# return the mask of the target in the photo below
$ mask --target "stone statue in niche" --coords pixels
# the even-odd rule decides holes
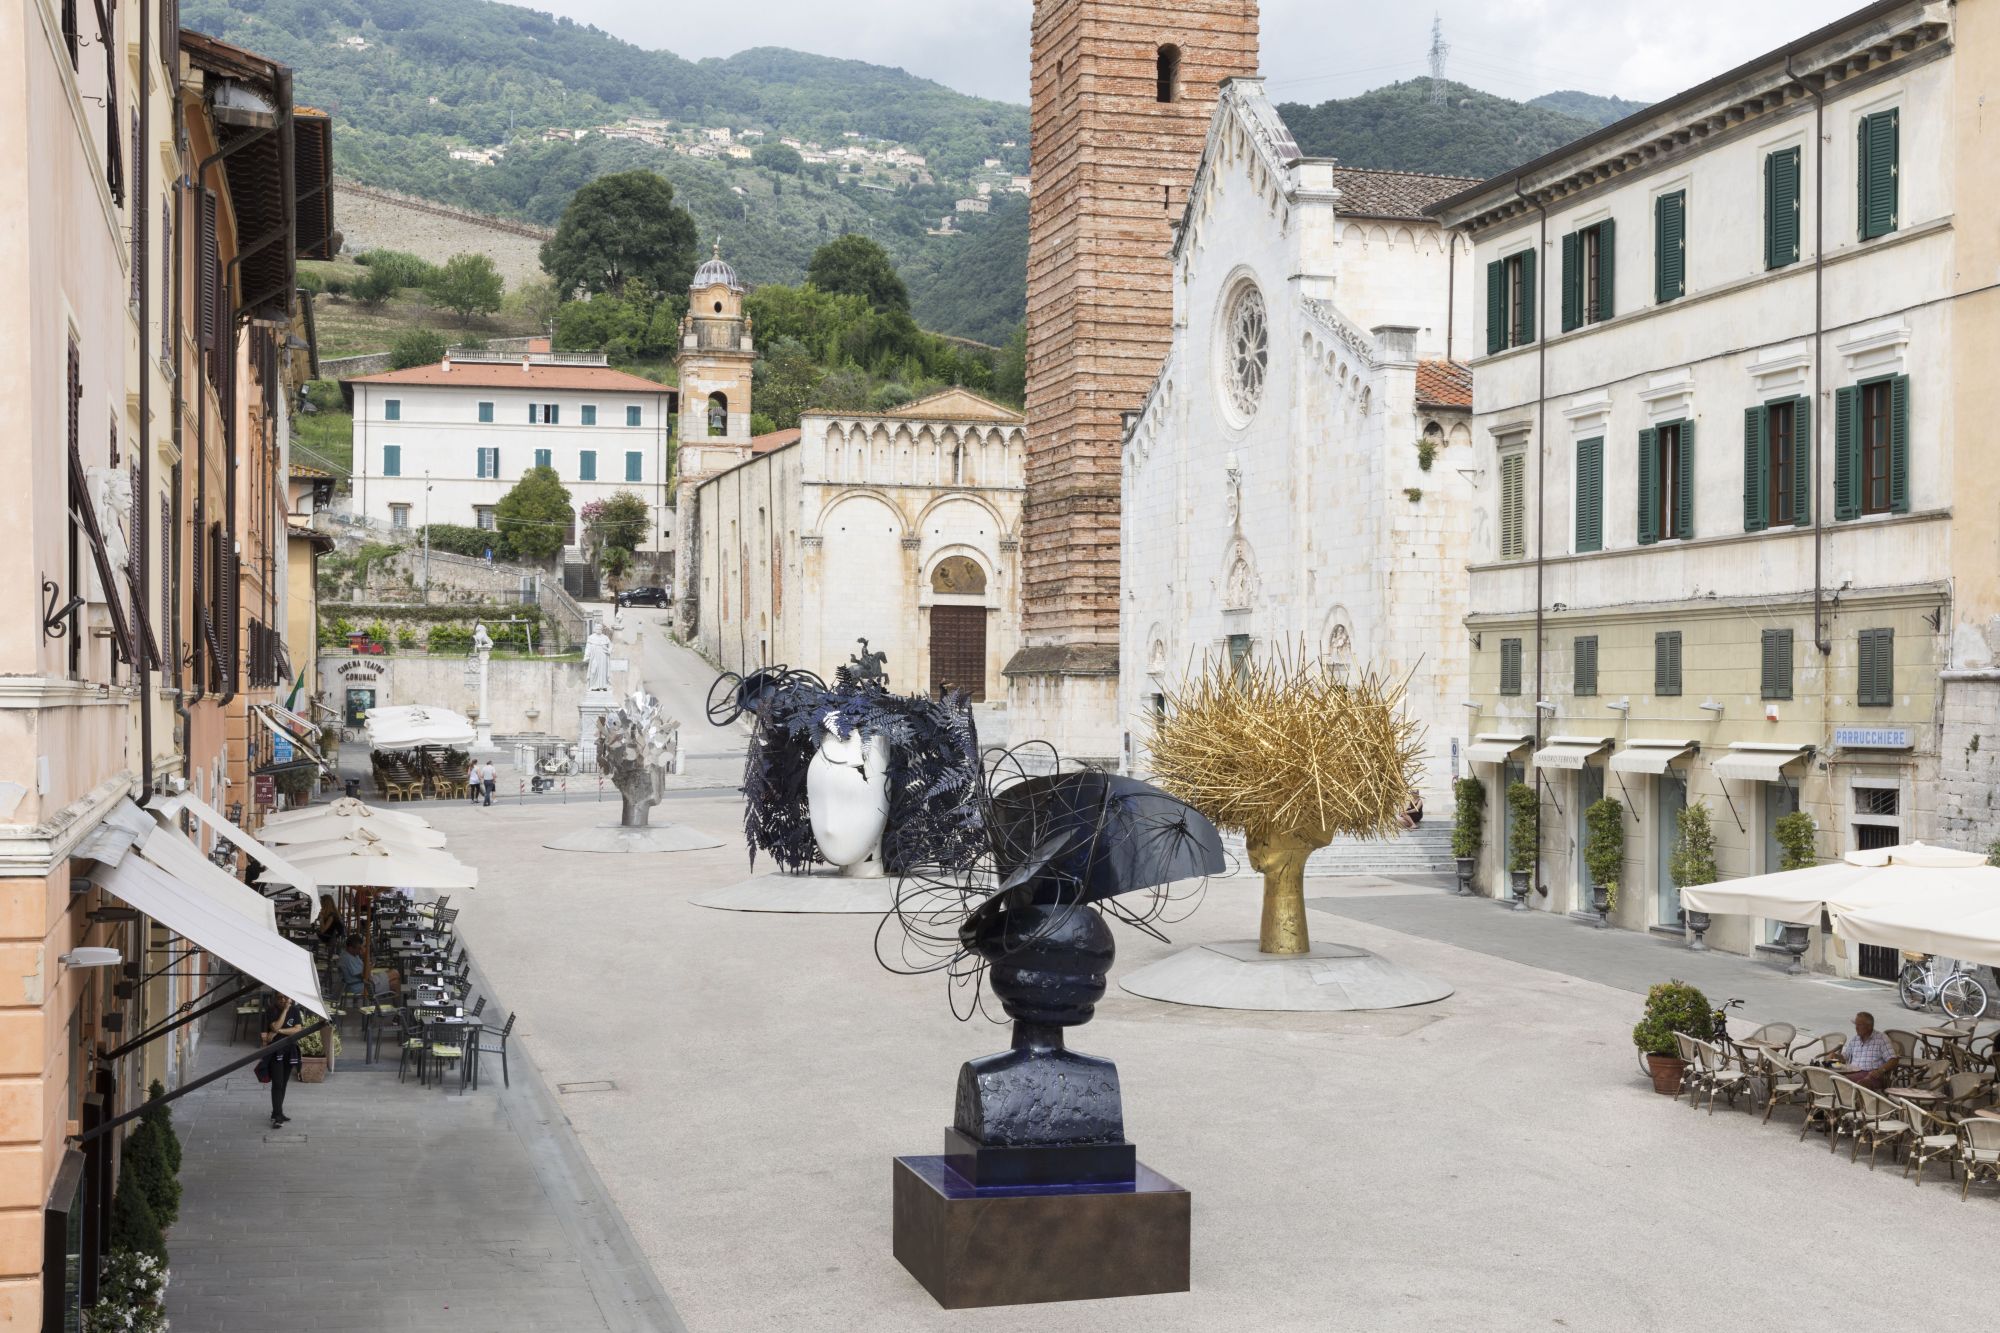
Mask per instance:
[[[1344,621],[1336,621],[1329,631],[1325,656],[1326,665],[1337,680],[1343,681],[1347,678],[1351,665],[1353,653],[1350,630]]]
[[[1242,472],[1236,456],[1233,452],[1227,456],[1225,471],[1225,521],[1234,528],[1240,522],[1241,510]]]
[[[1224,605],[1226,609],[1237,610],[1250,608],[1254,594],[1254,575],[1248,560],[1239,554],[1230,567],[1224,593]]]

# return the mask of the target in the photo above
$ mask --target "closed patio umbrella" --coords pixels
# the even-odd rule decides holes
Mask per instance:
[[[446,845],[446,835],[432,827],[382,819],[379,814],[338,813],[328,810],[314,818],[291,822],[274,829],[268,826],[263,831],[267,841],[280,846],[309,846],[346,838],[363,831],[374,834],[384,841],[411,848],[440,848]]]

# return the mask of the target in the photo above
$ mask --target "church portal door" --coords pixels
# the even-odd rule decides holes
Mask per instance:
[[[930,689],[934,696],[950,689],[964,690],[975,703],[986,699],[987,611],[983,606],[938,604],[930,607]]]

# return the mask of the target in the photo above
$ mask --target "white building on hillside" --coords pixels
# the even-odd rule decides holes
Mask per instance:
[[[1471,255],[1423,211],[1471,182],[1459,178],[1350,169],[1302,156],[1256,78],[1225,83],[1174,246],[1174,341],[1155,386],[1126,429],[1121,517],[1120,714],[1127,760],[1144,770],[1145,717],[1207,658],[1304,652],[1340,667],[1369,665],[1409,680],[1410,708],[1429,730],[1425,790],[1440,798],[1452,774],[1468,656],[1463,624],[1470,529],[1470,374],[1448,358],[1469,336]]]
[[[652,507],[656,522],[638,549],[668,550],[669,447],[673,437],[678,394],[669,387],[602,365],[555,359],[565,354],[533,353],[515,358],[457,356],[433,365],[343,380],[343,390],[353,409],[353,505],[361,516],[393,528],[418,528],[427,521],[493,529],[495,506],[531,466],[552,466],[570,492],[574,509],[623,490],[638,493]],[[576,542],[573,523],[566,540]]]

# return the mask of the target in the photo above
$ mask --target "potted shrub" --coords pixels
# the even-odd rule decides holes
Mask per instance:
[[[1507,788],[1506,795],[1512,818],[1508,852],[1508,865],[1516,910],[1526,910],[1531,877],[1535,867],[1538,849],[1538,824],[1539,800],[1534,788],[1524,782],[1515,782]]]
[[[1776,821],[1772,831],[1781,851],[1780,870],[1787,871],[1809,868],[1817,863],[1816,842],[1816,826],[1811,816],[1802,811],[1796,811]],[[1796,975],[1805,972],[1801,960],[1809,945],[1809,926],[1798,923],[1783,923],[1777,943],[1791,956],[1786,973]]]
[[[1713,1011],[1700,989],[1674,979],[1655,985],[1649,990],[1643,1017],[1633,1030],[1633,1042],[1644,1055],[1657,1093],[1672,1094],[1679,1090],[1686,1064],[1679,1056],[1674,1034],[1682,1033],[1708,1041],[1713,1038]]]
[[[171,1275],[162,1258],[141,1250],[115,1250],[105,1262],[98,1281],[98,1298],[95,1304],[82,1312],[81,1327],[88,1333],[162,1333],[169,1327],[163,1296]]]
[[[1455,858],[1459,895],[1469,897],[1473,892],[1472,884],[1483,839],[1486,787],[1478,779],[1467,776],[1454,783],[1455,815],[1452,837],[1452,849]]]
[[[333,1056],[337,1056],[343,1051],[342,1043],[337,1027],[330,1024],[300,1038],[298,1048],[301,1058],[299,1080],[303,1083],[320,1083],[325,1081],[328,1075],[327,1037],[331,1035]]]
[[[1681,888],[1712,884],[1717,878],[1714,835],[1706,802],[1696,801],[1679,811],[1676,839],[1669,861],[1669,871],[1675,885]],[[1707,913],[1689,911],[1686,915],[1687,928],[1692,932],[1689,948],[1694,951],[1706,951],[1703,935],[1711,923]]]
[[[1584,859],[1592,884],[1592,905],[1598,916],[1598,929],[1608,926],[1608,913],[1616,908],[1618,884],[1622,871],[1625,841],[1622,802],[1606,797],[1593,804],[1586,811],[1587,837]]]

